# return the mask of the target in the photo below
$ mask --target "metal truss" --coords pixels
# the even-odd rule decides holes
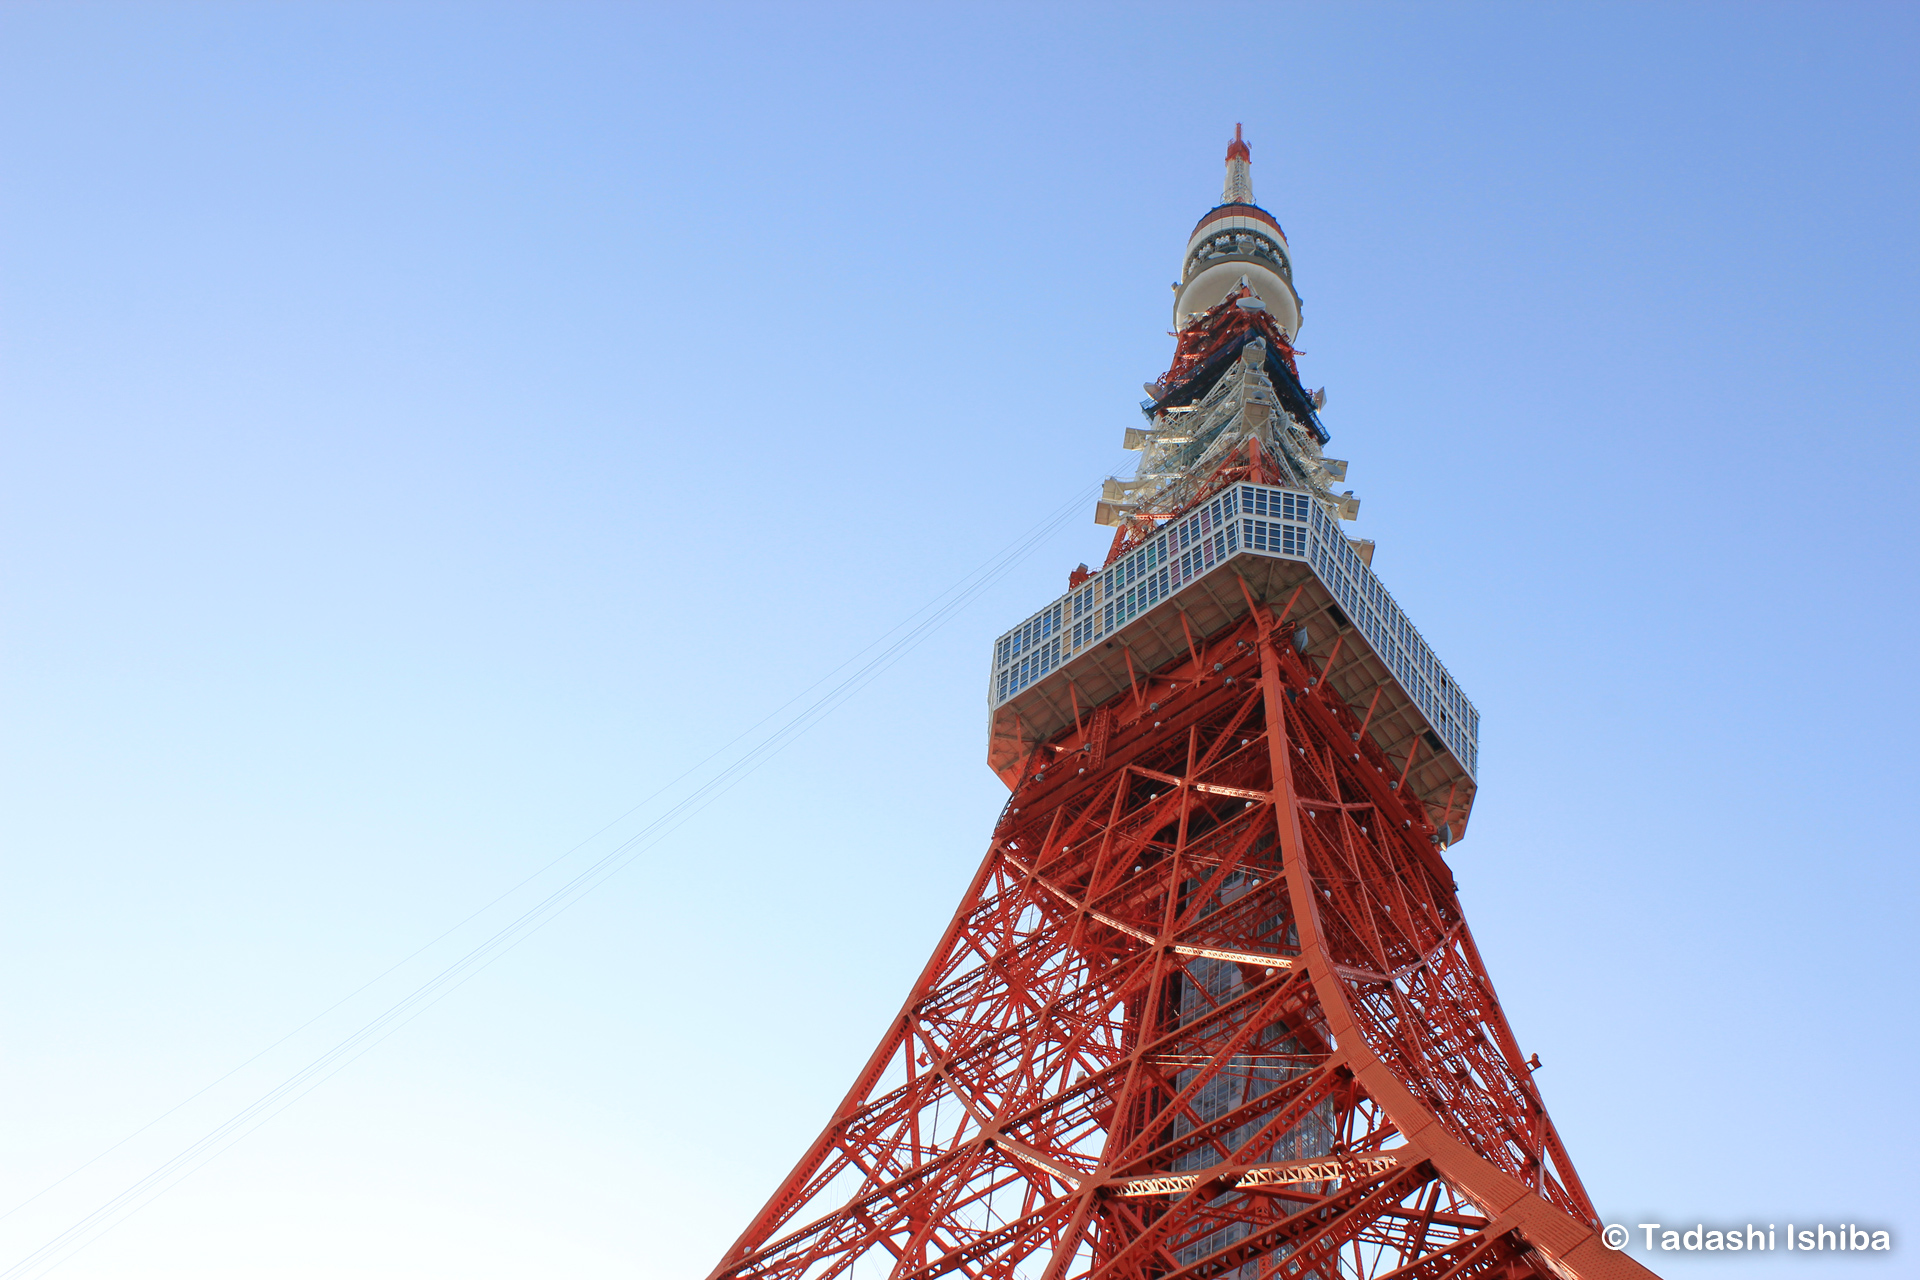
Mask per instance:
[[[1297,376],[1295,352],[1285,332],[1266,312],[1249,312],[1236,305],[1251,292],[1243,285],[1181,333],[1173,367],[1154,385],[1148,427],[1128,430],[1125,448],[1142,450],[1134,478],[1107,480],[1099,522],[1124,526],[1136,519],[1190,507],[1211,484],[1216,468],[1250,439],[1259,441],[1269,455],[1265,465],[1272,479],[1312,491],[1333,511],[1351,519],[1358,501],[1333,493],[1332,483],[1345,475],[1346,462],[1325,458],[1320,448],[1328,439]]]
[[[1423,810],[1315,664],[1292,648],[1286,603],[1249,596],[1250,612],[1031,752],[968,892],[902,1009],[824,1131],[716,1269],[710,1280],[979,1277],[1043,1280],[1352,1280],[1646,1276],[1643,1267],[1599,1244],[1596,1218],[1502,1014]]]

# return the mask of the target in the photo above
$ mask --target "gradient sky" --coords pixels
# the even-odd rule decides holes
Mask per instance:
[[[1168,283],[1244,120],[1258,199],[1287,227],[1306,310],[1301,345],[1385,580],[1482,711],[1482,788],[1470,836],[1450,854],[1481,949],[1579,1171],[1610,1222],[1858,1221],[1915,1239],[1916,685],[1916,14],[1906,5],[729,6],[21,3],[0,10],[0,625],[1,1213],[206,1090],[0,1223],[0,1270],[101,1206],[340,1042],[709,775],[647,800],[1119,466],[1140,390],[1170,359]],[[701,1276],[827,1119],[971,878],[1005,792],[983,765],[988,645],[1105,550],[1088,502],[1035,552],[862,692],[563,914],[60,1267],[61,1277]],[[1894,1275],[1894,1258],[1746,1258],[1741,1274]]]

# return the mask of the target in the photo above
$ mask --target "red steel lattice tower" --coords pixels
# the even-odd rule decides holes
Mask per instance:
[[[713,1280],[977,1277],[1143,1280],[1646,1276],[1645,1270],[1599,1241],[1598,1221],[1505,1018],[1467,926],[1444,854],[1470,818],[1477,765],[1477,713],[1370,569],[1372,547],[1340,529],[1358,510],[1316,412],[1325,399],[1300,385],[1291,340],[1300,325],[1287,242],[1276,220],[1252,202],[1249,149],[1235,130],[1222,201],[1195,228],[1175,293],[1176,355],[1126,442],[1143,454],[1133,479],[1108,481],[1095,518],[1117,530],[1107,564],[997,641],[990,677],[990,762],[1013,792],[980,868],[924,972],[826,1128],[711,1275]]]

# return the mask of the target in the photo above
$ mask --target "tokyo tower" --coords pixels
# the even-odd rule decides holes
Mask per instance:
[[[1599,1222],[1503,1013],[1462,911],[1445,853],[1467,829],[1476,792],[1478,712],[1370,567],[1372,545],[1342,532],[1358,508],[1317,414],[1324,398],[1303,388],[1292,343],[1301,323],[1288,242],[1275,218],[1252,201],[1249,148],[1235,128],[1223,195],[1190,236],[1174,303],[1176,353],[1125,439],[1141,455],[1134,478],[1108,480],[1095,519],[1116,530],[1106,563],[996,641],[989,670],[989,763],[1012,791],[976,876],[902,1007],[822,1132],[711,1274],[711,1280],[828,1280],[838,1277],[1154,1280],[1645,1276],[1651,1273],[1600,1242]]]

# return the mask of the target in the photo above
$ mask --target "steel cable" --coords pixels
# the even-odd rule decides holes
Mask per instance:
[[[2,1215],[1,1220],[40,1198],[272,1051],[512,895],[703,768],[885,641],[879,652],[631,836],[323,1054],[166,1161],[0,1273],[0,1280],[45,1274],[227,1150],[442,999],[673,832],[882,675],[1033,552],[1091,497],[1097,485],[1082,490],[980,566],[758,721],[605,826],[275,1042]]]

